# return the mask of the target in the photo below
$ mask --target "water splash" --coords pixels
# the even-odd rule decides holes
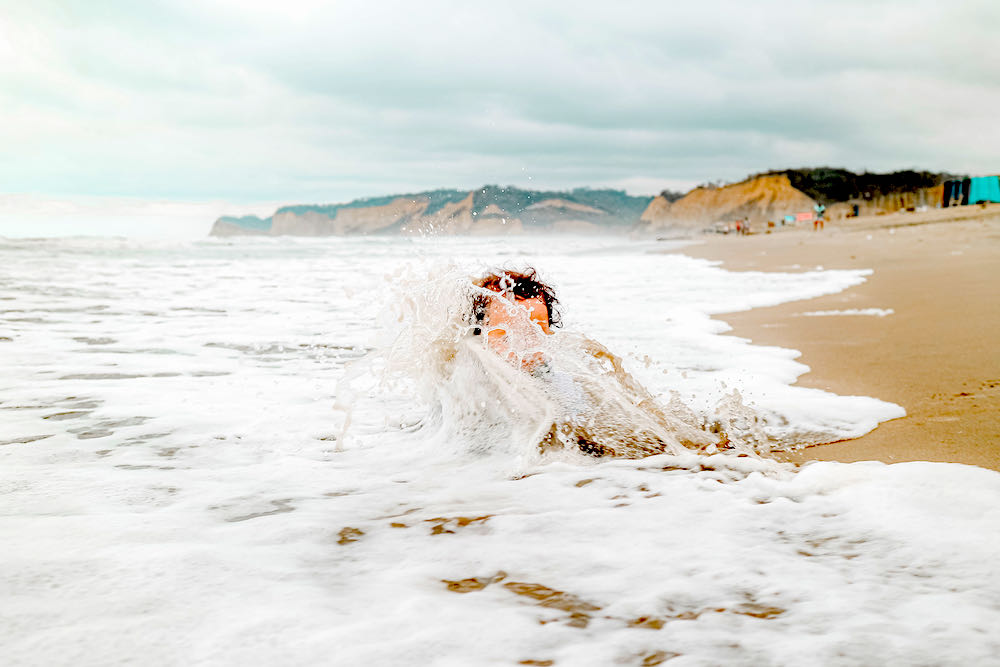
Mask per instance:
[[[745,405],[737,391],[725,396],[709,415],[698,415],[673,392],[664,400],[653,395],[628,372],[622,359],[598,342],[578,333],[561,331],[545,336],[515,305],[500,298],[499,305],[510,310],[501,347],[489,341],[488,330],[479,332],[472,315],[473,300],[485,291],[472,284],[469,271],[451,264],[442,271],[408,267],[387,276],[390,287],[375,350],[348,372],[337,391],[339,409],[345,411],[345,437],[363,392],[357,388],[367,382],[369,396],[380,393],[386,404],[409,412],[408,416],[383,417],[383,422],[404,430],[420,431],[419,445],[440,452],[501,455],[528,464],[554,457],[608,456],[630,458],[695,451],[708,454],[725,451],[746,455],[768,452],[771,442],[764,430],[762,417]]]

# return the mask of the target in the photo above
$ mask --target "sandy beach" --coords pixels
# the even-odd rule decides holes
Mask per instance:
[[[917,460],[965,463],[1000,470],[1000,347],[997,343],[1000,312],[997,282],[1000,277],[1000,204],[850,219],[826,225],[824,232],[803,227],[747,237],[720,236],[684,250],[685,254],[722,261],[727,269],[755,271],[803,271],[816,268],[873,269],[866,283],[834,295],[720,316],[733,327],[732,335],[748,338],[755,344],[792,348],[803,352],[800,360],[812,369],[798,379],[798,384],[848,395],[866,395],[903,405],[908,416],[884,423],[863,438],[811,447],[789,456],[796,461],[822,460],[899,462]],[[833,314],[829,311],[866,311],[871,314]]]

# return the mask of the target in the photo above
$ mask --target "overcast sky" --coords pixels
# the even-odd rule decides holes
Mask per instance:
[[[613,186],[645,194],[782,167],[828,165],[881,171],[908,168],[976,173],[1000,172],[1000,47],[1000,2],[841,1],[837,2],[460,2],[154,0],[0,1],[0,226],[0,234],[9,233],[13,212],[65,205],[102,210],[189,206],[262,213],[280,203],[345,201],[356,197],[443,187],[470,188],[487,183],[534,187]]]

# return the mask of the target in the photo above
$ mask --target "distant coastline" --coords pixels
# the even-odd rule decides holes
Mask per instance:
[[[447,189],[365,198],[338,204],[284,205],[268,218],[223,216],[214,221],[210,236],[321,236],[427,234],[487,235],[536,232],[651,235],[663,237],[685,237],[708,231],[729,232],[738,221],[746,228],[773,228],[792,217],[800,221],[821,209],[828,220],[941,206],[946,185],[957,176],[943,172],[900,171],[885,174],[857,173],[842,169],[820,167],[764,172],[730,184],[703,184],[686,193],[665,191],[655,196],[632,196],[621,190],[581,188],[564,191],[543,191],[488,185],[470,191]]]

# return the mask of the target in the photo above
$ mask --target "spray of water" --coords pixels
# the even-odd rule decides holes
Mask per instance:
[[[350,424],[359,381],[377,377],[377,389],[403,396],[422,415],[401,426],[419,425],[421,441],[440,451],[500,454],[527,462],[554,456],[608,456],[633,458],[695,451],[710,454],[728,450],[749,455],[768,451],[768,440],[758,416],[734,392],[723,399],[710,417],[696,415],[675,393],[665,402],[652,395],[625,368],[622,360],[601,344],[578,333],[560,331],[546,336],[520,307],[472,284],[467,270],[452,266],[431,272],[410,267],[388,277],[391,288],[375,351],[348,373],[338,392],[338,407],[346,413],[345,430]],[[489,327],[475,321],[472,305],[477,296],[485,296],[507,311],[503,338],[489,337]]]

